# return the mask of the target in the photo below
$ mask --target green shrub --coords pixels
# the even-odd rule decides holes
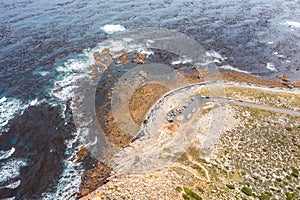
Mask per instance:
[[[251,189],[247,187],[243,187],[241,190],[242,192],[248,196],[252,196],[253,194]]]
[[[246,175],[246,172],[245,171],[241,171],[241,175]]]
[[[230,184],[226,184],[226,186],[230,189],[235,189],[235,186]]]
[[[298,178],[299,175],[296,173],[292,172],[291,175],[291,176],[295,176],[293,177]]]
[[[292,131],[292,128],[290,127],[286,127],[287,132],[288,131]]]
[[[174,189],[178,192],[181,192],[182,190],[182,188],[178,186]]]
[[[281,182],[282,182],[282,179],[280,178],[276,178],[276,181]]]
[[[197,194],[193,192],[192,192],[190,196],[194,199],[197,200],[202,200],[202,198]]]
[[[299,175],[299,171],[295,168],[293,168],[292,171],[292,173]]]
[[[295,193],[292,194],[288,192],[285,193],[286,197],[286,200],[295,200],[296,198],[296,197]]]
[[[188,197],[192,197],[192,199],[198,200],[202,200],[202,198],[197,194],[188,188],[187,187],[183,187],[184,191],[188,196]]]
[[[190,200],[190,199],[187,194],[182,194],[183,199],[186,200]]]
[[[184,192],[189,195],[191,192],[191,190],[189,188],[185,187],[183,187]]]
[[[197,190],[202,193],[206,192],[200,187],[197,187]]]
[[[259,198],[259,200],[270,200],[272,196],[272,193],[268,192],[265,192],[265,193],[261,195],[257,198]]]

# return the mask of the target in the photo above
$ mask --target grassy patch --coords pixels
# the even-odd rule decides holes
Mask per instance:
[[[244,194],[248,196],[252,196],[253,195],[252,190],[248,187],[243,187],[241,190]]]
[[[260,119],[270,116],[274,115],[274,113],[273,112],[259,109],[251,108],[249,106],[248,110],[249,109],[251,117],[254,117],[256,119]]]
[[[202,200],[202,198],[197,194],[188,188],[187,187],[183,187],[183,189],[186,194],[188,198],[198,200]]]
[[[191,167],[196,170],[201,174],[201,176],[205,177],[205,173],[201,167],[195,164],[194,163]]]
[[[280,178],[276,178],[277,183],[278,182],[282,182],[282,179]]]
[[[300,177],[299,176],[299,171],[295,168],[293,168],[292,171],[291,176],[295,177],[296,178]]]
[[[235,186],[230,184],[226,184],[227,188],[231,189],[235,189]]]
[[[287,192],[285,193],[286,197],[286,200],[295,200],[296,198],[296,194],[295,193],[291,193]]]
[[[182,188],[178,186],[174,189],[178,192],[181,192],[182,190]]]
[[[204,193],[205,191],[200,187],[196,187],[199,192]]]
[[[299,95],[291,93],[282,92],[278,92],[266,91],[260,89],[243,87],[231,86],[225,86],[226,94],[229,98],[229,96],[236,98],[241,98],[241,99],[245,98],[249,98],[253,100],[256,99],[262,102],[266,102],[272,106],[277,105],[275,104],[282,103],[279,106],[284,108],[284,105],[296,106],[300,106],[300,99]]]
[[[186,200],[190,200],[189,196],[186,194],[182,194],[183,199]]]
[[[270,200],[272,197],[272,193],[268,192],[266,192],[264,193],[258,197],[259,199],[260,200]]]

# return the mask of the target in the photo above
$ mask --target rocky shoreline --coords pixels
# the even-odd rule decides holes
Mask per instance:
[[[135,92],[130,102],[130,113],[135,122],[139,125],[143,124],[146,114],[151,106],[169,90],[159,85],[145,85]],[[112,180],[111,168],[98,161],[87,159],[87,154],[80,161],[85,162],[89,166],[84,174],[81,185],[79,197],[85,196],[101,186],[107,183],[107,181]],[[269,87],[290,88],[300,88],[300,81],[293,83],[285,76],[270,80],[233,71],[222,70],[220,73],[223,81],[236,82],[241,82],[261,85]],[[125,134],[118,127],[113,118],[112,114],[109,109],[106,109],[101,105],[98,110],[106,110],[104,115],[98,116],[99,124],[103,125],[109,139],[113,143],[121,147],[126,146],[132,139],[132,137]],[[126,65],[132,63],[139,65],[147,61],[147,55],[145,54],[130,55],[124,51],[111,55],[107,49],[100,53],[94,53],[95,61],[96,61],[95,65],[99,66],[103,69],[106,69],[105,61],[113,61],[118,65]],[[205,72],[195,70],[195,68],[191,67],[191,72],[184,75],[191,83],[199,83],[204,81]],[[118,81],[118,77],[110,78],[114,75],[108,73],[107,77],[108,77],[107,81],[112,83]],[[110,99],[111,97],[111,89],[106,94],[105,98]],[[104,60],[100,55],[104,55],[106,56]]]

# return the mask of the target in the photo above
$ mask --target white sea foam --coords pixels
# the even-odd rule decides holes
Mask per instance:
[[[20,100],[15,98],[10,98],[2,97],[0,100],[0,130],[4,130],[3,128],[8,124],[9,120],[13,119],[16,114],[22,114],[23,112],[27,107],[36,105],[39,103],[37,99],[35,99],[26,103],[24,103]]]
[[[0,99],[0,103],[2,103],[6,101],[8,99],[5,97],[3,97]]]
[[[97,51],[97,52],[101,52],[104,48],[108,48],[112,54],[115,52],[125,49],[129,51],[135,51],[149,55],[153,54],[153,52],[145,48],[141,48],[141,45],[132,43],[133,40],[130,38],[123,38],[119,40],[107,40],[103,43],[99,44],[93,49],[85,49],[82,54],[75,58],[67,60],[64,64],[55,68],[60,75],[56,81],[52,90],[51,93],[52,96],[59,99],[61,102],[65,102],[68,99],[74,99],[75,96],[79,98],[78,102],[80,105],[80,90],[79,94],[75,94],[81,86],[80,85],[83,80],[90,80],[90,72],[87,68],[94,63],[93,53]],[[63,160],[65,166],[63,173],[60,178],[57,187],[57,191],[54,193],[44,193],[43,196],[46,199],[67,199],[73,194],[78,191],[79,185],[80,187],[81,177],[83,172],[81,168],[80,163],[75,163],[65,160]],[[82,129],[86,130],[87,134],[89,134],[89,129],[83,126],[83,128],[77,127],[77,132],[74,132],[72,139],[64,141],[67,147],[66,152],[67,155],[73,154],[74,156],[77,148],[78,150],[78,145],[82,145],[81,142]],[[82,122],[82,124],[86,123],[90,123],[90,121]],[[61,103],[56,101],[56,105]],[[71,181],[69,177],[73,177]],[[63,118],[65,116],[61,113]],[[74,108],[71,106],[72,110]]]
[[[137,51],[141,54],[146,54],[147,56],[147,57],[154,54],[154,52],[143,48],[138,48]]]
[[[176,65],[181,64],[191,63],[193,61],[191,59],[183,58],[182,59],[174,61],[171,62],[172,65]]]
[[[225,59],[222,55],[217,52],[213,50],[209,51],[207,51],[206,54],[207,56],[219,59],[220,60],[224,60]]]
[[[268,44],[273,44],[275,42],[273,41],[269,41]]]
[[[239,69],[229,65],[224,65],[219,67],[221,69],[222,69],[235,71],[243,73],[250,74],[250,72],[242,70]]]
[[[13,98],[8,98],[4,97],[0,99],[2,100],[2,101],[0,105],[0,130],[2,130],[4,126],[6,126],[10,120],[14,117],[16,113],[21,112],[27,108],[29,106],[23,103],[21,100]]]
[[[42,72],[38,72],[38,74],[44,77],[45,76],[50,73],[46,71],[40,71]]]
[[[77,192],[81,182],[81,178],[83,171],[82,167],[80,167],[80,163],[76,163],[68,161],[64,162],[65,167],[58,184],[57,189],[55,193],[42,193],[43,199],[49,200],[56,199],[70,199],[71,196]],[[71,181],[69,177],[73,177]]]
[[[108,24],[100,28],[103,30],[103,31],[109,34],[112,34],[118,32],[124,31],[126,30],[124,26],[118,24],[116,25],[112,24]]]
[[[272,71],[277,71],[277,69],[276,69],[274,64],[269,62],[268,62],[266,66],[266,68]]]
[[[38,104],[38,102],[39,104],[38,99],[35,99],[29,102],[30,107],[31,106],[34,106]]]
[[[0,150],[0,160],[3,160],[8,158],[15,152],[15,148],[13,146],[10,150],[6,151]]]
[[[4,183],[10,180],[10,179],[18,177],[20,174],[20,168],[27,165],[26,161],[23,159],[10,159],[10,160],[4,163],[3,164],[0,168],[0,183]]]
[[[15,200],[15,197],[8,197],[10,198],[6,198],[5,200]]]
[[[286,21],[285,24],[287,24],[289,26],[296,28],[300,28],[300,22],[292,21]]]
[[[19,180],[17,181],[4,186],[0,187],[0,189],[5,188],[15,189],[15,188],[19,187],[20,183],[21,185],[21,180]]]

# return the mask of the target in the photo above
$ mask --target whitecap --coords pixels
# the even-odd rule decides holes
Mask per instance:
[[[2,103],[6,101],[8,99],[5,97],[3,97],[0,99],[0,103]]]
[[[296,28],[300,28],[300,22],[292,21],[286,21],[285,24],[287,24],[289,26]]]
[[[266,68],[272,71],[277,71],[274,65],[275,64],[273,64],[269,62],[268,62],[266,66]]]
[[[178,60],[170,62],[172,63],[170,64],[175,65],[182,64],[190,63],[193,61],[190,59],[186,59],[185,58]]]
[[[20,168],[26,166],[27,164],[25,160],[21,159],[10,159],[10,160],[2,164],[2,165],[0,168],[0,183],[4,183],[10,180],[11,179],[18,177],[20,174]]]
[[[81,183],[81,177],[83,173],[83,170],[81,166],[80,168],[80,163],[77,163],[68,161],[64,161],[64,166],[65,164],[64,170],[60,178],[58,183],[56,192],[54,193],[48,193],[46,192],[42,194],[44,200],[60,199],[62,200],[65,199],[70,199],[70,197],[74,194],[78,192],[78,189]],[[73,178],[70,180],[69,176]]]
[[[28,104],[26,105],[20,100],[19,99],[11,98],[6,99],[6,97],[3,98],[5,98],[0,105],[0,129],[4,129],[2,128],[7,125],[9,121],[10,120],[14,117],[16,113],[21,112],[27,108],[28,106]]]
[[[206,52],[206,56],[207,56],[219,59],[220,60],[224,60],[225,59],[222,55],[217,52],[213,50],[209,51]]]
[[[30,107],[31,106],[34,106],[38,104],[38,99],[35,99],[29,102]]]
[[[147,57],[154,54],[154,52],[150,50],[141,48],[138,48],[137,51],[138,52],[141,54],[146,54],[147,56]]]
[[[124,26],[118,24],[116,25],[112,24],[108,24],[100,28],[103,30],[103,31],[109,34],[112,34],[118,32],[124,31],[126,30]]]
[[[4,186],[0,187],[0,189],[5,188],[14,189],[18,187],[19,187],[20,183],[21,185],[21,180],[19,180],[17,181]]]
[[[50,73],[46,71],[37,72],[40,73],[38,74],[44,77],[45,76]]]
[[[242,70],[239,69],[229,65],[224,65],[219,67],[221,69],[222,69],[235,71],[243,73],[250,74],[250,72]]]
[[[15,149],[13,146],[10,150],[6,151],[0,150],[0,160],[3,160],[9,158],[12,154],[13,156],[14,151],[15,153]]]

